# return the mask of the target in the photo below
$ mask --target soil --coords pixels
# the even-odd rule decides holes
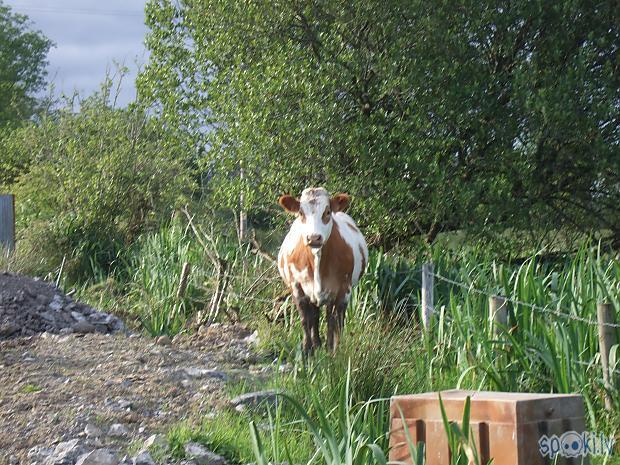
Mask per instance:
[[[61,442],[81,437],[92,448],[109,448],[122,457],[154,433],[163,433],[180,421],[203,417],[223,408],[230,408],[230,384],[267,375],[272,366],[260,366],[252,348],[257,335],[243,325],[225,325],[215,324],[191,336],[178,336],[171,341],[166,338],[156,341],[150,337],[122,332],[114,334],[88,333],[54,334],[47,332],[30,336],[0,340],[0,464],[30,464],[35,462],[33,447],[51,448]],[[108,434],[110,426],[119,422],[129,431],[123,437],[112,437]],[[90,424],[102,430],[100,437],[86,438],[85,427]]]

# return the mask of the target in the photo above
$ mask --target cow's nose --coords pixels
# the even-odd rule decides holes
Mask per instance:
[[[306,240],[308,245],[311,247],[319,247],[323,244],[323,239],[321,235],[319,234],[311,234],[306,236]]]

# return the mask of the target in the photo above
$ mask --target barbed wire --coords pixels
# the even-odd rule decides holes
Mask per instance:
[[[576,361],[571,362],[578,365],[580,365],[589,367],[594,366],[600,368],[602,368],[597,362],[593,360],[588,363],[589,362],[581,361],[578,360]],[[620,376],[620,369],[613,369],[609,368],[610,373],[619,374]]]
[[[620,324],[616,323],[599,323],[598,321],[576,315],[569,314],[561,311],[539,306],[539,305],[521,301],[507,297],[502,296],[503,299],[514,304],[527,307],[534,310],[538,310],[545,313],[552,314],[559,317],[581,322],[594,326],[599,326],[599,324],[607,327],[620,328]],[[440,280],[476,293],[490,297],[497,294],[488,291],[484,291],[473,286],[473,284],[467,284],[447,278],[437,273],[432,273],[432,275]]]

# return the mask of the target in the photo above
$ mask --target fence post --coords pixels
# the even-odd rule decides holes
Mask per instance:
[[[434,282],[434,268],[432,263],[425,263],[422,267],[422,321],[425,330],[428,330],[430,325],[434,310],[433,290]]]
[[[187,285],[188,278],[191,271],[191,264],[187,262],[184,262],[182,268],[179,284],[176,296],[178,300],[182,299],[184,297]]]
[[[506,299],[500,296],[489,296],[489,316],[491,327],[495,336],[498,336],[503,328],[507,326],[508,322],[508,311]]]
[[[13,251],[15,247],[15,206],[14,195],[9,194],[7,195],[0,195],[0,253],[4,247],[9,253]]]
[[[611,348],[616,344],[616,339],[615,328],[609,325],[615,324],[614,308],[611,304],[605,303],[599,303],[597,306],[597,314],[599,341],[600,355],[603,373],[604,385],[606,389],[605,398],[605,406],[607,410],[612,410],[612,400],[609,395],[608,391],[612,389],[612,383],[613,375],[609,366],[609,356]]]

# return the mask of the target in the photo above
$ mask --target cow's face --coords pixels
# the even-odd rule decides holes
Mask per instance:
[[[345,211],[350,202],[350,196],[346,194],[338,194],[330,199],[328,192],[323,188],[308,188],[303,191],[301,197],[297,199],[289,195],[282,196],[279,200],[280,205],[287,211],[298,216],[296,222],[302,238],[306,245],[317,251],[326,243],[330,236],[333,225],[333,221],[332,214],[341,211]]]

